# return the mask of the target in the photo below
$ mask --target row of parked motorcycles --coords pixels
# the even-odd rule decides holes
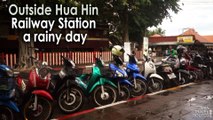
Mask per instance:
[[[138,65],[138,61],[134,54],[129,55],[129,61],[125,66],[120,55],[113,54],[113,60],[107,67],[102,60],[102,56],[100,53],[99,57],[95,57],[95,63],[92,68],[92,72],[89,74],[79,74],[76,72],[75,63],[67,57],[61,56],[63,60],[63,66],[59,72],[54,71],[45,61],[41,61],[31,57],[35,62],[35,67],[30,71],[28,81],[22,78],[19,73],[13,72],[13,70],[7,66],[2,64],[0,66],[0,120],[13,120],[18,116],[24,119],[36,120],[40,119],[45,120],[50,119],[53,112],[53,102],[56,101],[59,108],[66,113],[72,113],[81,109],[84,104],[86,99],[88,99],[98,106],[109,104],[122,100],[126,100],[133,97],[144,95],[149,92],[155,92],[173,86],[187,83],[201,78],[205,76],[207,71],[209,76],[212,76],[212,61],[209,61],[208,65],[203,63],[195,63],[196,61],[184,61],[183,58],[176,58],[169,56],[162,60],[161,64],[155,65],[150,57],[144,55],[144,61],[142,66]],[[122,48],[118,46],[114,46],[114,49],[121,51]],[[193,56],[197,59],[197,54]],[[206,63],[208,61],[202,60]],[[208,67],[210,63],[211,68]],[[193,66],[197,64],[199,66]]]

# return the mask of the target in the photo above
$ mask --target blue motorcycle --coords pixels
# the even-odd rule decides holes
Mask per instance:
[[[126,71],[128,75],[128,79],[134,84],[135,88],[134,90],[133,88],[132,95],[133,96],[145,95],[147,91],[147,83],[146,85],[147,79],[145,77],[140,74],[140,70],[137,64],[137,59],[135,59],[135,57],[128,54],[129,58],[129,63],[127,63],[126,68],[127,66]],[[138,92],[139,91],[141,92]]]
[[[139,80],[145,84],[146,82],[146,86],[143,87],[147,90],[145,91],[154,92],[164,89],[163,88],[163,78],[157,74],[156,75],[156,71],[155,66],[151,60],[147,60],[149,59],[147,57],[144,64],[145,69],[144,67],[144,75],[145,76],[141,75],[140,70],[137,64],[137,59],[134,54],[132,55],[128,55],[129,57],[129,63],[127,63],[127,71],[129,78],[135,80],[133,79]]]
[[[128,79],[129,77],[127,73],[124,68],[124,66],[122,69],[123,63],[123,62],[120,57],[116,56],[113,56],[114,60],[115,63],[113,64],[114,63],[110,64],[110,67],[113,72],[114,70],[115,76],[116,77],[117,77],[121,79],[121,80],[123,79],[122,83],[124,83],[128,84],[129,88],[130,88],[130,92],[131,96],[135,97],[136,96],[144,95],[145,94],[147,89],[146,84],[145,82],[137,79]],[[125,77],[125,81],[124,79]]]
[[[15,119],[14,117],[14,113],[16,113],[20,112],[16,104],[13,100],[14,96],[15,96],[16,86],[16,81],[14,79],[14,74],[13,72],[8,66],[4,65],[1,64],[0,67],[0,120],[11,120]]]
[[[112,63],[110,64],[109,65],[110,70],[113,72],[113,75],[111,79],[116,85],[117,83],[118,95],[118,100],[124,100],[129,99],[131,95],[130,92],[130,88],[133,87],[133,84],[128,81],[127,76],[127,74],[125,70],[123,69],[122,68],[122,67]]]

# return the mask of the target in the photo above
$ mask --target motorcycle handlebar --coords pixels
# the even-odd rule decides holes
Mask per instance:
[[[49,69],[54,69],[46,64],[48,63],[45,63],[45,65],[42,64],[43,62],[39,60],[32,56],[28,57],[36,62],[35,64],[39,64],[40,63],[39,67],[40,66],[44,66]]]

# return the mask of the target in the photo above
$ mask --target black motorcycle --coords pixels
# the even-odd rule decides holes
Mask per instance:
[[[78,110],[83,106],[84,100],[82,89],[79,87],[75,80],[76,78],[76,76],[75,63],[71,60],[65,57],[61,56],[61,57],[63,60],[63,66],[60,72],[55,71],[49,66],[44,61],[39,64],[41,64],[38,70],[39,76],[45,79],[50,73],[50,79],[49,86],[46,88],[50,93],[57,101],[59,107],[63,112],[68,113],[76,112]]]
[[[171,66],[172,65],[173,67],[173,62],[172,64],[173,59],[171,58],[167,58],[170,59],[166,62],[167,61],[163,61],[159,64],[156,64],[156,69],[157,73],[161,75],[164,79],[165,80],[164,83],[164,88],[169,88],[173,86],[176,86],[180,84],[177,77],[174,72]]]

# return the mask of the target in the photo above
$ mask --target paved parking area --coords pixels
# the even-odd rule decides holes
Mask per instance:
[[[67,120],[125,120],[213,120],[213,80],[209,80],[207,81],[203,81],[199,83],[191,83],[182,87],[177,87],[162,91],[157,93],[151,94],[141,97],[136,98],[128,101],[124,101],[120,102],[116,105],[116,104],[103,107],[89,107],[78,112],[73,114],[64,114],[54,113],[53,116],[54,119]]]

